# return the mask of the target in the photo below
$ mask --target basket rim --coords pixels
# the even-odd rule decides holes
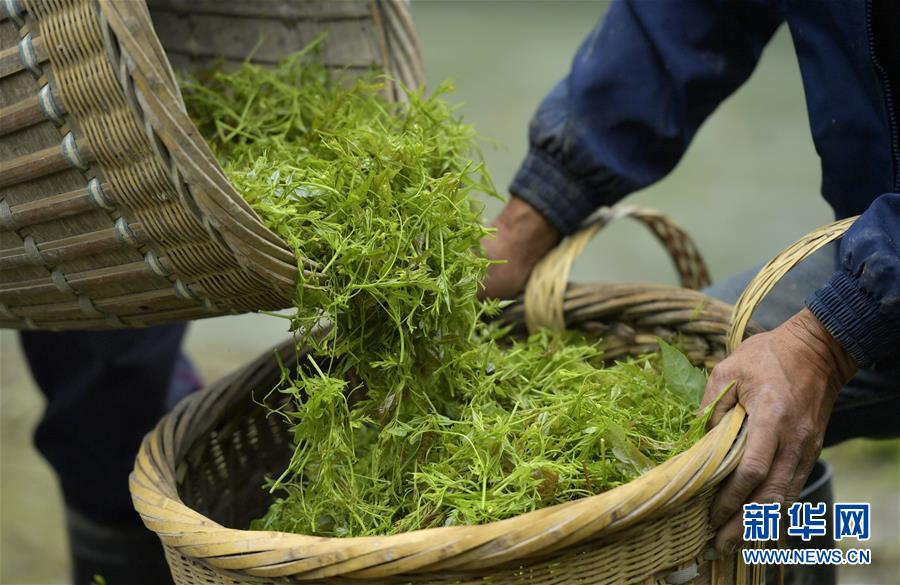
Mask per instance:
[[[8,107],[0,111],[0,134],[14,147],[3,155],[0,183],[10,190],[7,204],[0,204],[0,230],[11,233],[0,260],[0,326],[18,329],[86,330],[149,326],[182,320],[290,307],[301,273],[314,280],[320,267],[268,228],[229,180],[185,109],[172,66],[180,58],[194,58],[200,35],[231,26],[243,31],[247,16],[257,23],[236,39],[225,40],[233,58],[245,58],[256,32],[273,24],[286,30],[274,37],[266,61],[285,55],[318,28],[333,28],[328,67],[349,66],[360,69],[376,64],[398,82],[384,85],[386,98],[403,100],[402,84],[415,88],[423,78],[420,49],[407,0],[356,0],[349,6],[298,3],[287,10],[265,3],[184,2],[177,0],[117,0],[7,0],[1,17],[17,33],[4,41],[5,64],[0,75],[31,72],[14,80]],[[183,22],[187,15],[203,14],[194,26],[171,27],[172,18]]]
[[[207,412],[215,406],[241,399],[240,382],[264,368],[273,355],[268,351],[251,365],[227,377],[214,386],[183,401],[144,438],[130,482],[134,502],[145,523],[166,544],[221,571],[262,578],[287,577],[303,581],[338,576],[361,579],[375,579],[405,574],[473,570],[539,560],[571,546],[614,534],[640,522],[657,518],[719,484],[737,465],[746,437],[743,408],[736,407],[689,449],[659,465],[629,483],[592,496],[532,511],[512,518],[479,525],[428,528],[387,536],[334,538],[266,531],[244,530],[222,526],[185,505],[177,493],[175,465],[186,448],[212,428],[213,422]],[[647,292],[653,298],[675,290],[682,299],[693,299],[698,313],[720,313],[714,317],[727,330],[728,305],[697,292],[663,285],[583,285],[571,287],[566,299],[568,314],[588,290],[605,291],[611,299],[630,289]],[[290,340],[276,349],[283,356],[295,351]],[[521,300],[509,314],[521,322]]]
[[[121,2],[114,0],[98,0],[101,24],[106,32],[108,58],[116,65],[117,79],[127,95],[136,96],[129,103],[153,146],[163,160],[170,160],[169,171],[173,183],[183,182],[186,190],[199,204],[195,206],[208,228],[217,234],[242,268],[260,276],[273,285],[285,304],[290,304],[300,269],[311,275],[314,268],[307,259],[297,259],[291,247],[265,224],[227,178],[220,164],[188,115],[171,64],[155,30],[146,2]],[[414,26],[407,4],[376,1],[369,4],[373,21],[381,24],[378,31],[379,50],[385,67],[392,71],[397,68],[397,78],[410,86],[419,85],[424,78]],[[392,85],[392,97],[396,99],[398,91]]]
[[[277,287],[286,300],[296,281],[298,267],[292,251],[282,239],[264,225],[259,217],[228,180],[218,162],[187,113],[170,63],[152,22],[145,2],[119,2],[112,0],[98,0],[101,24],[107,33],[108,57],[116,66],[118,81],[127,95],[133,95],[137,99],[129,100],[132,110],[141,122],[151,144],[156,146],[163,160],[171,160],[169,171],[173,183],[183,182],[193,198],[204,223],[218,234],[243,268],[263,277]]]

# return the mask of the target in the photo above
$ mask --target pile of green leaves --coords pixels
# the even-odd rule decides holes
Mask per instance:
[[[488,234],[472,194],[494,191],[480,163],[473,162],[475,134],[441,97],[451,88],[445,84],[430,96],[411,91],[401,106],[383,98],[383,81],[374,75],[352,80],[318,65],[314,47],[267,70],[248,63],[233,72],[214,70],[181,84],[186,105],[233,183],[269,226],[315,267],[315,274],[300,272],[291,324],[299,345],[311,345],[315,359],[282,366],[282,380],[276,390],[292,398],[278,413],[292,425],[295,451],[288,467],[268,483],[279,496],[255,527],[329,536],[388,534],[431,526],[488,522],[602,491],[628,481],[695,442],[704,422],[693,416],[706,378],[675,348],[605,367],[598,346],[582,338],[539,333],[526,340],[510,340],[505,329],[485,318],[497,315],[500,304],[475,300],[489,262],[480,253],[480,239]]]

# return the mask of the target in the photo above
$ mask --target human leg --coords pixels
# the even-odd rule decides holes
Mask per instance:
[[[167,410],[169,395],[182,394],[199,385],[187,362],[182,361],[180,345],[186,326],[177,325],[145,329],[102,332],[23,332],[20,338],[34,378],[47,400],[47,406],[35,434],[35,444],[57,473],[67,508],[67,522],[76,584],[89,583],[95,574],[103,574],[108,582],[165,583],[169,577],[157,538],[144,528],[131,503],[128,481],[134,458],[143,437]]]

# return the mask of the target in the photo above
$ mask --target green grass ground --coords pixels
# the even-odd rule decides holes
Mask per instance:
[[[705,255],[715,277],[722,277],[765,260],[807,231],[830,220],[830,210],[818,195],[819,165],[810,137],[797,64],[786,29],[778,32],[749,83],[723,105],[699,133],[687,156],[669,178],[628,200],[662,209],[688,228]],[[605,10],[605,2],[521,2],[515,1],[449,2],[424,0],[413,3],[431,84],[450,76],[456,80],[465,115],[484,134],[506,146],[486,151],[498,187],[505,188],[525,152],[527,122],[543,94],[564,74],[575,48]],[[65,543],[58,489],[49,468],[32,447],[30,436],[42,409],[42,401],[23,365],[14,333],[0,331],[0,585],[66,583]],[[880,442],[854,441],[827,451],[825,456],[835,464],[837,500],[872,502],[874,535],[868,544],[873,550],[873,565],[844,570],[841,583],[900,585],[900,441]],[[186,347],[207,381],[216,379],[286,336],[283,320],[251,315],[202,321],[192,325]],[[573,278],[583,281],[646,281],[675,283],[674,274],[660,248],[641,228],[626,224],[612,226],[591,244],[575,268]],[[490,205],[488,215],[493,215],[498,205]]]

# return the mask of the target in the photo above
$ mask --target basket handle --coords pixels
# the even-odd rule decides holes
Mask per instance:
[[[663,245],[674,263],[683,288],[700,289],[710,283],[708,270],[695,244],[685,230],[676,224],[667,216],[655,210],[634,206],[602,207],[589,217],[575,233],[565,239],[545,256],[533,269],[525,289],[524,298],[525,319],[528,330],[532,332],[542,327],[559,332],[565,329],[563,300],[571,268],[575,260],[596,233],[611,223],[623,217],[630,217],[644,224]]]
[[[785,249],[764,266],[750,282],[734,305],[727,340],[726,349],[730,353],[738,346],[744,337],[745,329],[755,309],[788,271],[816,251],[831,242],[841,238],[858,216],[834,222],[816,229]]]

